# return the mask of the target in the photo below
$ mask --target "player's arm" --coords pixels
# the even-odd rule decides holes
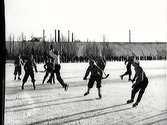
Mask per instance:
[[[24,65],[24,63],[22,58],[20,58],[20,61],[21,65]]]
[[[35,72],[38,72],[36,64],[34,58],[32,64],[33,62],[33,66],[35,70]]]
[[[127,62],[127,58],[125,61],[125,66]]]
[[[132,84],[134,82],[137,77],[137,76],[136,72],[133,79],[132,80]]]
[[[53,51],[49,51],[49,55],[53,58],[54,58],[58,57],[55,55]]]
[[[47,68],[47,62],[44,66],[45,71]]]
[[[90,67],[88,67],[88,69],[86,71],[85,75],[83,79],[86,80],[88,75],[89,75],[90,71]]]

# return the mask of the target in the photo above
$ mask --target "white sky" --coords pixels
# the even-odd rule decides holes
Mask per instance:
[[[23,32],[29,40],[32,33],[34,37],[35,36],[42,36],[42,31],[44,28],[48,39],[50,38],[50,36],[54,37],[54,29],[60,29],[66,37],[68,30],[74,33],[75,38],[82,40],[103,41],[103,35],[105,34],[107,41],[114,42],[128,42],[129,38],[128,33],[131,28],[132,42],[154,42],[156,41],[167,42],[167,0],[5,0],[6,29],[6,35],[8,40],[9,34],[14,34],[16,38],[21,35],[21,32]]]

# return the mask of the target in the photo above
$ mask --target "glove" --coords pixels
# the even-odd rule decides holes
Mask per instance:
[[[87,80],[86,76],[85,78],[84,76],[83,80]]]

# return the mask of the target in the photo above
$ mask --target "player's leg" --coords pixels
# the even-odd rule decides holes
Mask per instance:
[[[88,87],[87,90],[88,91],[84,93],[84,96],[88,95],[90,91],[91,88]]]
[[[136,107],[140,101],[145,90],[146,89],[142,89],[142,87],[139,92],[139,94],[136,101],[133,105],[133,107]]]
[[[48,83],[52,84],[52,79],[54,76],[54,71],[51,71],[50,74],[50,76],[47,82]]]
[[[24,85],[26,82],[29,76],[29,72],[25,72],[25,74],[23,78],[22,85],[21,89],[22,87],[22,91],[24,89]]]
[[[134,86],[131,92],[131,99],[127,101],[127,105],[129,103],[132,103],[134,100],[136,94],[139,90],[141,88],[137,85],[135,86]]]
[[[136,101],[133,105],[133,107],[136,107],[141,100],[142,97],[148,84],[148,78],[145,82],[144,80],[144,84],[143,82],[140,90],[139,93],[139,94]]]
[[[131,70],[127,72],[129,72],[128,76],[129,74],[129,79],[127,80],[131,81],[132,80],[131,77],[132,73]]]
[[[19,66],[18,69],[18,80],[21,80],[20,76],[21,74],[21,66]]]
[[[68,87],[68,84],[64,83],[63,79],[61,78],[60,71],[60,65],[55,65],[55,69],[56,77],[59,82],[66,91],[67,91]]]
[[[36,89],[34,76],[34,72],[32,72],[34,71],[30,72],[31,82],[32,80],[34,91]]]
[[[55,84],[55,78],[54,73],[52,78],[53,84]]]
[[[42,83],[43,85],[49,73],[48,72],[47,70],[43,79]]]
[[[88,95],[90,91],[91,88],[93,87],[95,80],[94,78],[90,78],[88,83],[87,90],[84,94],[84,96]]]
[[[15,65],[14,74],[14,80],[16,80],[17,71],[17,67]]]
[[[98,95],[100,100],[102,98],[101,91],[101,78],[99,78],[96,80],[97,84],[96,86],[98,90]]]

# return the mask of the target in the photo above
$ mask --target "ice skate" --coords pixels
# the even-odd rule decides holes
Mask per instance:
[[[138,105],[138,103],[137,102],[133,104],[132,107],[137,107]]]
[[[35,85],[34,88],[33,86],[34,90],[36,89]]]
[[[66,92],[68,89],[69,85],[67,83],[64,88]]]
[[[33,82],[33,86],[34,90],[36,89],[35,82]]]
[[[87,92],[83,95],[85,96],[89,94],[89,92]]]
[[[20,76],[19,78],[18,76],[18,80],[21,80]]]
[[[47,81],[48,84],[52,84],[50,80]]]
[[[133,100],[128,100],[127,103],[128,104],[133,102]]]
[[[22,85],[21,89],[24,90],[24,86]]]
[[[101,93],[100,95],[99,93],[99,99],[103,98],[102,97]]]

